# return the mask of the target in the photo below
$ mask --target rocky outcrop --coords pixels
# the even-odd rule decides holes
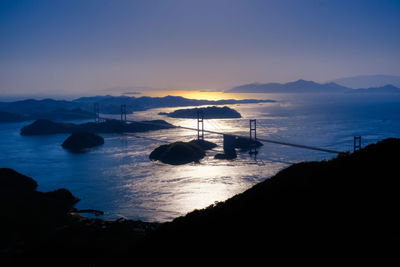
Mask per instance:
[[[209,141],[204,140],[200,140],[194,139],[196,140],[192,140],[188,143],[196,145],[200,147],[205,150],[210,150],[218,146],[214,143]]]
[[[152,151],[149,157],[152,160],[158,160],[164,163],[174,165],[179,165],[188,163],[193,162],[197,162],[205,156],[204,149],[197,145],[191,143],[185,142],[177,142],[167,145],[162,145]]]
[[[76,132],[78,133],[74,133],[65,140],[62,145],[65,148],[72,151],[81,151],[85,149],[97,146],[104,144],[104,138],[95,134],[86,132]]]
[[[214,157],[214,159],[227,160],[229,160],[237,158],[237,154],[235,150],[232,151],[234,152],[228,153],[217,153]]]
[[[36,190],[37,184],[33,179],[8,168],[0,168],[0,209],[3,215],[7,215],[7,222],[19,225],[25,225],[27,229],[34,228],[38,226],[48,226],[64,220],[68,213],[79,200],[75,197],[66,189],[60,189],[49,192],[40,192]]]
[[[82,212],[91,212],[101,216],[101,211],[88,209],[84,210],[76,210],[74,206],[79,200],[66,189],[60,189],[49,192],[42,192],[36,191],[37,183],[31,178],[7,168],[0,168],[0,256],[2,265],[8,266],[8,261],[13,266],[36,264],[41,265],[65,263],[96,262],[104,264],[105,259],[112,260],[113,264],[122,255],[131,254],[130,249],[143,241],[146,234],[157,227],[159,223],[150,223],[120,219],[114,221],[86,218],[76,214]]]
[[[11,192],[9,193],[21,192],[32,191],[36,190],[37,186],[38,186],[36,182],[36,181],[31,178],[21,174],[12,169],[6,168],[1,168],[0,171],[0,191]]]
[[[236,139],[235,148],[242,149],[242,150],[246,150],[250,148],[252,146],[256,147],[260,147],[264,145],[263,144],[257,140],[255,141],[250,140],[250,138],[238,137],[236,137]]]

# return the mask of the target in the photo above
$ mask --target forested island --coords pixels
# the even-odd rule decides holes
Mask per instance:
[[[33,179],[9,169],[0,169],[1,227],[0,255],[4,261],[11,259],[14,263],[20,260],[43,263],[83,263],[114,264],[119,261],[123,262],[142,259],[156,261],[155,255],[168,255],[169,259],[200,255],[204,259],[224,258],[221,248],[253,259],[295,253],[329,254],[338,249],[352,251],[356,248],[364,253],[385,249],[387,253],[397,251],[400,238],[398,227],[400,220],[396,213],[400,202],[397,155],[400,148],[400,139],[390,138],[364,148],[353,153],[343,153],[331,160],[326,161],[297,163],[281,171],[274,176],[223,202],[216,203],[204,209],[195,211],[166,223],[148,223],[123,219],[109,221],[79,217],[73,205],[79,200],[66,189],[43,193],[36,190],[37,184]],[[255,251],[264,252],[255,256]]]
[[[76,133],[72,133],[62,144],[62,148],[63,147],[73,152],[81,152],[86,149],[98,146],[104,144],[104,138],[100,136],[93,133],[87,132],[74,132]]]
[[[206,155],[206,151],[218,146],[214,143],[203,140],[192,140],[189,142],[176,142],[169,144],[160,146],[153,150],[149,156],[150,160],[158,160],[164,163],[174,165],[179,165],[193,162],[197,162],[201,159]]]
[[[205,119],[213,119],[236,118],[240,118],[242,117],[240,113],[233,109],[226,106],[222,107],[213,106],[211,107],[200,108],[184,109],[179,109],[169,113],[160,112],[159,115],[165,115],[169,117],[176,118],[196,118],[199,116],[204,118]]]
[[[102,122],[96,123],[93,122],[80,124],[68,123],[60,123],[41,119],[43,120],[38,120],[22,128],[20,133],[25,136],[40,135],[56,134],[63,133],[86,132],[97,133],[113,133],[136,132],[144,132],[154,130],[174,128],[175,126],[162,120],[153,120],[149,121],[135,122],[127,123],[122,121],[116,120],[107,120]]]

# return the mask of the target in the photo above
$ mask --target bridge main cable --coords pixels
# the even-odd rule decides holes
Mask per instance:
[[[343,152],[339,151],[328,149],[311,146],[305,145],[286,142],[279,141],[268,139],[261,138],[257,138],[258,141],[276,144],[295,147],[312,150],[324,152],[338,154]],[[224,135],[228,135],[243,138],[249,138],[246,136],[238,135],[208,130],[204,129],[204,132],[215,134]],[[140,122],[131,120],[127,120],[127,122],[143,123],[144,124],[160,126],[166,126],[165,124],[159,123],[150,122],[142,121]],[[172,125],[173,128],[177,128],[196,131],[198,130],[197,128],[193,128],[189,127]]]

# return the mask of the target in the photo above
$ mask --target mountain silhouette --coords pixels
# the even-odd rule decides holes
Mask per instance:
[[[354,89],[347,87],[343,86],[333,82],[327,83],[319,83],[312,81],[308,81],[301,79],[293,82],[283,83],[253,83],[241,85],[233,88],[226,92],[247,93],[357,93],[361,92],[374,93],[399,93],[400,89],[392,85],[387,85],[380,87]]]
[[[381,87],[386,85],[391,84],[396,87],[400,87],[400,76],[388,75],[360,75],[356,76],[346,77],[336,79],[331,81],[340,85],[356,89],[360,88]]]

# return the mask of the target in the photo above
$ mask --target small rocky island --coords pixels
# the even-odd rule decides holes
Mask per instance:
[[[192,162],[197,162],[205,156],[205,150],[209,150],[217,146],[217,145],[211,142],[202,140],[193,140],[189,142],[175,142],[171,144],[166,145],[162,145],[152,151],[149,157],[152,160],[158,160],[164,163],[174,165],[179,165],[186,164]]]
[[[74,133],[65,140],[62,145],[65,149],[67,149],[71,151],[80,152],[86,149],[104,144],[104,138],[93,133],[85,132],[77,132],[75,133]]]
[[[145,132],[147,131],[174,128],[175,126],[162,120],[156,120],[136,122],[128,123],[117,120],[108,120],[103,122],[97,123],[90,122],[82,124],[66,123],[60,123],[54,122],[50,120],[45,119],[41,119],[34,122],[33,123],[22,128],[20,133],[24,136],[45,135],[63,133],[85,132],[100,133],[113,133],[136,132]]]
[[[164,163],[174,165],[180,165],[192,162],[197,162],[205,156],[204,150],[199,146],[186,142],[176,142],[166,145],[162,145],[157,148],[150,154],[149,158],[152,160],[158,160]]]
[[[264,145],[260,142],[256,140],[251,140],[250,138],[242,137],[236,137],[235,147],[236,148],[243,150],[247,150],[251,148],[251,146],[252,146],[257,148],[262,146]]]
[[[252,140],[249,138],[225,134],[223,137],[224,139],[223,145],[224,151],[224,153],[220,153],[216,154],[214,158],[216,159],[229,160],[235,159],[237,156],[236,149],[240,149],[241,151],[245,151],[250,149],[252,147],[257,148],[262,146],[264,145],[260,142],[256,140]]]
[[[213,106],[209,107],[202,108],[184,109],[179,109],[169,113],[161,112],[157,114],[161,115],[165,115],[169,117],[176,118],[197,118],[199,112],[203,115],[204,119],[215,119],[236,118],[240,118],[242,117],[240,113],[235,110],[230,108],[226,106],[222,107]]]

